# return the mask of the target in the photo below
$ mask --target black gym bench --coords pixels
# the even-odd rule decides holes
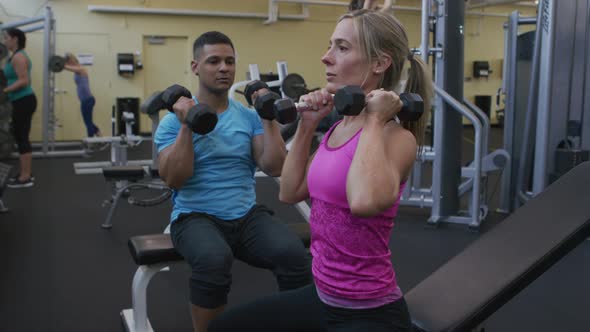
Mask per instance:
[[[414,321],[414,332],[451,332],[478,331],[486,319],[583,241],[590,236],[590,162],[585,162],[563,176],[545,190],[469,246],[404,295]],[[124,310],[121,314],[128,331],[140,332],[152,330],[147,319],[145,292],[149,278],[173,261],[182,259],[175,252],[167,234],[132,237],[129,244],[134,261],[140,266],[133,280],[133,308]],[[308,224],[291,224],[299,235],[309,245]]]

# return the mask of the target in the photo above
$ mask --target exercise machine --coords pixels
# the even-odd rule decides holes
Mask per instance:
[[[111,229],[115,212],[121,199],[126,197],[128,202],[132,205],[144,207],[154,206],[162,203],[166,201],[171,197],[172,193],[170,189],[159,176],[158,168],[157,151],[154,143],[152,141],[152,158],[147,165],[137,164],[114,164],[101,168],[101,172],[107,181],[114,183],[113,188],[113,193],[109,199],[105,200],[104,206],[109,205],[109,209],[105,221],[100,225],[104,229]],[[138,199],[132,195],[132,190],[145,189],[158,191],[161,193],[154,198],[146,199]],[[159,123],[159,111],[151,114],[148,114],[152,122],[152,136],[154,135]],[[130,132],[130,124],[126,123],[128,132]]]
[[[463,97],[463,51],[464,43],[463,30],[465,18],[465,3],[458,1],[442,1],[422,0],[421,39],[420,48],[413,49],[427,64],[432,57],[435,69],[434,82],[435,97],[433,105],[433,146],[424,146],[417,156],[413,171],[400,200],[400,205],[432,208],[427,224],[434,226],[443,223],[453,223],[467,225],[469,229],[476,231],[488,215],[486,179],[489,172],[502,170],[510,158],[509,152],[502,150],[497,150],[489,153],[488,146],[490,123],[485,113]],[[463,132],[463,116],[472,124],[475,136],[474,143],[474,159],[466,166],[461,165],[462,150],[456,147],[462,146]],[[432,163],[432,185],[423,187],[422,174],[425,163]],[[430,21],[436,30],[433,34],[435,47],[429,46],[430,36]],[[467,207],[461,206],[461,198],[468,194]]]
[[[83,139],[84,145],[88,147],[97,146],[110,146],[110,161],[88,162],[76,162],[73,164],[75,174],[102,174],[105,167],[133,165],[136,166],[148,166],[153,164],[153,159],[141,160],[128,160],[126,151],[130,148],[136,147],[145,141],[150,141],[151,138],[132,134],[132,127],[135,121],[134,113],[128,112],[122,112],[122,119],[125,124],[125,132],[115,137],[115,108],[113,105],[112,116],[112,136],[108,137],[91,137]]]
[[[538,17],[522,17],[518,11],[513,12],[505,26],[505,56],[502,92],[505,100],[504,135],[504,147],[513,157],[502,177],[500,193],[500,211],[509,213],[542,191],[545,187],[567,171],[590,157],[590,138],[584,133],[590,126],[590,117],[586,116],[590,108],[590,86],[587,82],[590,72],[589,64],[590,30],[590,0],[559,1],[544,0],[539,2]],[[534,31],[522,32],[520,27],[525,25],[537,25]]]

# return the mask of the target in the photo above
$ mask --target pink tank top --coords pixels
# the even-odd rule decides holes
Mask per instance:
[[[310,166],[307,178],[312,205],[310,217],[312,265],[312,271],[318,292],[337,298],[355,300],[387,299],[389,303],[393,294],[395,299],[401,297],[390,258],[389,242],[394,219],[399,205],[399,198],[392,206],[380,215],[367,218],[356,217],[351,214],[346,195],[346,179],[360,136],[362,129],[340,147],[334,148],[329,147],[327,142],[338,122],[326,133]],[[404,181],[400,186],[400,195],[405,185]]]

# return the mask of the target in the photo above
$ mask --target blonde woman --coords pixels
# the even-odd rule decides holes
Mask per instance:
[[[87,130],[87,137],[101,136],[99,128],[94,124],[92,119],[94,106],[96,101],[90,90],[89,81],[89,76],[87,71],[79,62],[77,57],[71,53],[66,53],[64,69],[65,69],[74,73],[74,80],[76,84],[78,97],[80,101],[82,117]]]
[[[411,319],[391,261],[389,242],[402,193],[423,138],[425,116],[418,122],[398,122],[394,120],[403,105],[395,91],[404,70],[409,69],[405,91],[420,94],[428,111],[432,94],[432,85],[427,66],[410,52],[406,30],[393,15],[380,11],[362,9],[342,15],[329,42],[329,48],[321,59],[325,66],[326,87],[303,96],[299,100],[311,106],[311,110],[301,112],[298,127],[282,170],[279,199],[292,204],[311,198],[310,224],[313,284],[299,289],[280,293],[228,310],[210,325],[209,332],[252,331],[407,332],[411,330]],[[310,156],[311,143],[320,120],[333,110],[334,102],[332,94],[345,85],[359,85],[366,94],[367,105],[358,116],[345,116],[326,133],[316,152]]]

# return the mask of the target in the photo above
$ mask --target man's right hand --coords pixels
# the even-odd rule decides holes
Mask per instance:
[[[189,110],[192,106],[196,105],[196,104],[192,98],[189,98],[182,96],[174,103],[173,108],[174,112],[181,123],[185,123],[185,120]]]
[[[253,92],[251,97],[253,105],[255,105],[255,102],[258,96],[261,96],[266,94],[272,91],[268,88],[262,88]]]

